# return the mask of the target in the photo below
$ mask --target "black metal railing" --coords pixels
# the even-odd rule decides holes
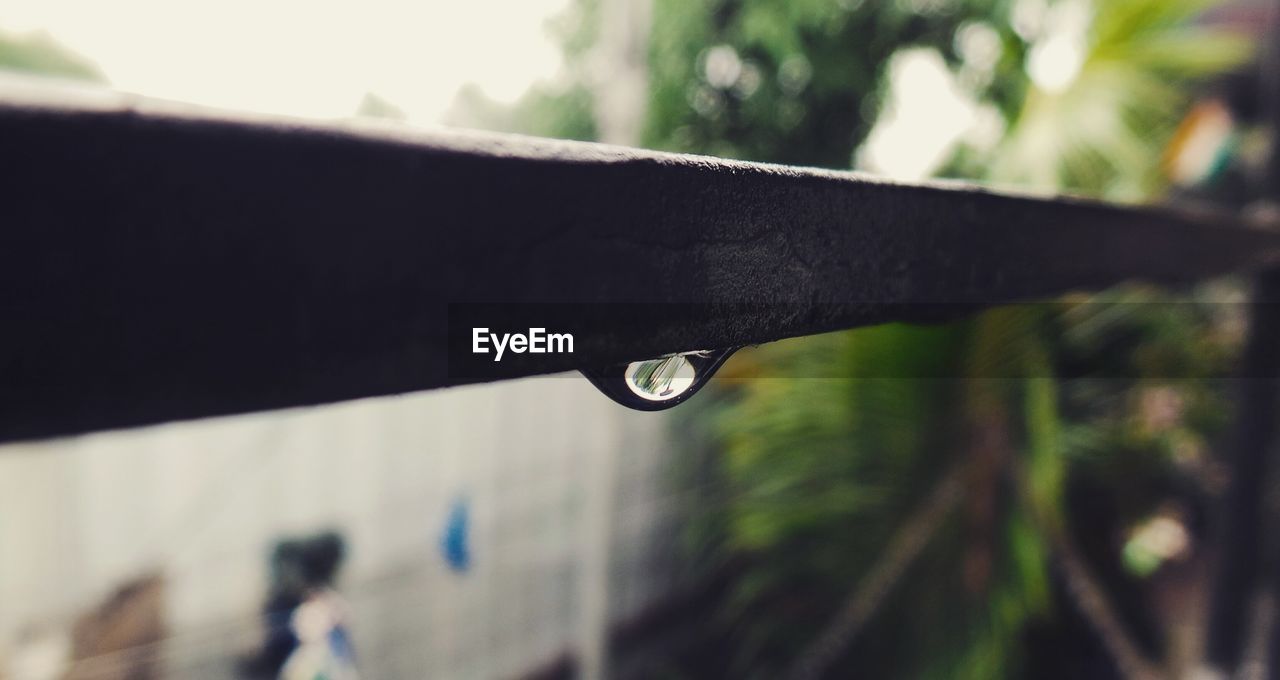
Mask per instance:
[[[548,140],[451,132],[419,133],[362,124],[315,124],[214,114],[122,96],[9,83],[0,106],[4,164],[0,170],[0,441],[319,403],[596,366],[696,349],[737,346],[893,320],[927,320],[990,305],[1098,288],[1129,279],[1176,283],[1280,262],[1280,233],[1271,222],[1208,209],[1124,207],[1071,198],[1022,196],[959,184],[902,185],[850,173],[783,167]],[[573,354],[528,355],[477,377],[449,369],[448,306],[461,303],[635,305],[624,327],[609,313],[582,319]],[[731,305],[733,314],[665,314],[664,305]]]

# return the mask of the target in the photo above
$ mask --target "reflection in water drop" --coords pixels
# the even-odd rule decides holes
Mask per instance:
[[[737,348],[731,349],[687,352],[611,366],[601,369],[583,369],[583,374],[602,392],[619,403],[638,410],[652,411],[665,409],[680,403],[695,393],[706,384],[718,368]]]
[[[663,358],[629,363],[625,372],[626,385],[632,393],[643,399],[655,401],[664,401],[683,393],[692,387],[697,373],[691,363],[680,354]]]

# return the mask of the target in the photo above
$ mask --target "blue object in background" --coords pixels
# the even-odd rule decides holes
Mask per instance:
[[[446,519],[444,530],[440,543],[442,554],[447,565],[455,572],[464,573],[470,568],[471,556],[469,546],[469,503],[464,497],[454,501]]]

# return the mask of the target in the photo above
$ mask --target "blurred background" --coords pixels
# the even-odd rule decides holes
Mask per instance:
[[[1211,645],[1212,566],[1225,537],[1212,520],[1234,492],[1226,459],[1247,322],[1242,281],[1224,280],[1171,291],[1136,285],[983,315],[945,326],[892,325],[774,343],[738,353],[709,390],[676,411],[649,415],[619,408],[577,377],[553,377],[0,447],[0,678],[333,678],[1220,677]],[[0,5],[0,94],[35,77],[217,107],[314,118],[380,118],[388,125],[447,125],[868,172],[904,180],[953,177],[1038,193],[1072,193],[1122,202],[1215,202],[1241,210],[1262,198],[1270,145],[1259,65],[1277,16],[1270,0],[378,0],[369,2],[5,0]],[[1267,677],[1274,641],[1275,601],[1248,597],[1240,652],[1247,677]],[[926,371],[952,379],[893,378]]]

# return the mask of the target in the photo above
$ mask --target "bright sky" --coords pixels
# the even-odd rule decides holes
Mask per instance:
[[[914,48],[896,53],[889,63],[890,88],[885,108],[858,155],[858,166],[862,169],[898,179],[916,181],[930,176],[945,161],[957,142],[977,124],[978,105],[959,87],[940,54],[934,49]]]
[[[21,0],[0,0],[0,30],[18,34],[41,29],[69,48],[96,62],[115,88],[145,95],[220,107],[315,117],[339,117],[353,114],[366,93],[372,92],[407,113],[413,122],[437,123],[462,85],[475,82],[492,98],[511,102],[536,80],[554,76],[562,64],[557,47],[545,29],[546,21],[567,6],[567,0]]]

